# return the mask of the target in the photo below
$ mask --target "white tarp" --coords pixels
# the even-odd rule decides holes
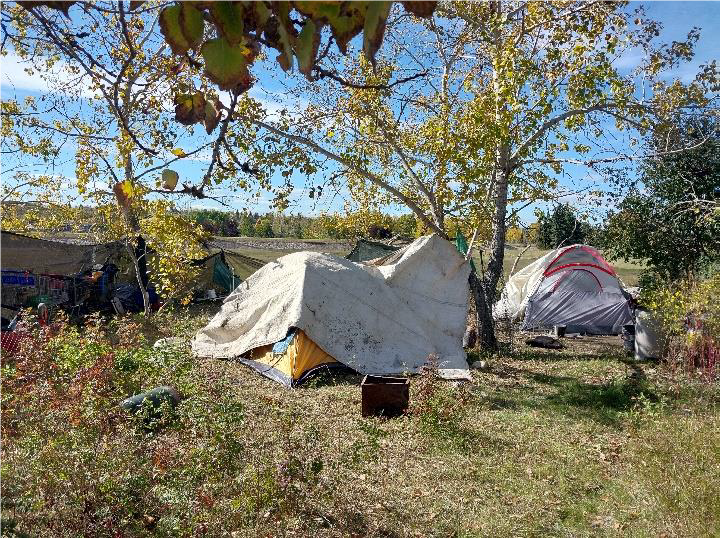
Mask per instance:
[[[436,356],[441,375],[448,378],[468,378],[469,374],[462,340],[467,318],[469,265],[450,242],[433,235],[420,238],[406,248],[400,259],[391,265],[372,267],[322,253],[302,252],[286,255],[258,270],[225,299],[220,312],[196,336],[193,342],[193,352],[202,357],[235,358],[254,348],[283,340],[291,327],[300,328],[321,348],[336,359],[363,374],[402,374],[418,372],[432,354]]]

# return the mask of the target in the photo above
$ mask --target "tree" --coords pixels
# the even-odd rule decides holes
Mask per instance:
[[[448,217],[462,219],[468,236],[477,228],[479,238],[489,240],[490,256],[482,277],[473,273],[471,283],[478,308],[481,340],[489,349],[496,345],[490,310],[502,272],[507,227],[515,221],[518,211],[539,200],[553,200],[570,193],[557,180],[567,164],[587,166],[601,172],[614,163],[637,159],[648,149],[640,145],[642,134],[667,120],[679,109],[709,104],[706,94],[717,79],[716,65],[706,66],[690,85],[662,79],[663,74],[691,56],[698,33],[693,29],[685,41],[666,45],[655,43],[660,26],[644,16],[641,8],[631,11],[623,3],[593,2],[543,3],[535,2],[444,3],[429,20],[413,20],[399,12],[389,18],[386,45],[374,65],[361,57],[333,57],[338,84],[307,84],[288,88],[287,96],[311,101],[294,121],[258,116],[246,119],[259,130],[258,139],[265,143],[281,140],[313,152],[317,159],[333,162],[336,169],[328,181],[347,188],[357,209],[365,210],[399,204],[411,210],[426,230],[448,237]],[[646,53],[647,60],[630,75],[621,74],[613,62],[635,46]],[[611,129],[623,136],[630,151],[617,152],[606,133]]]
[[[581,243],[585,243],[585,232],[586,228],[577,218],[574,211],[569,204],[560,204],[554,207],[552,212],[541,212],[538,216],[538,240],[537,244],[540,248],[547,249],[554,249],[560,246]]]
[[[155,280],[167,297],[187,294],[185,284],[197,270],[186,261],[204,255],[199,245],[203,231],[180,217],[170,200],[177,195],[209,198],[214,185],[233,180],[241,189],[246,176],[240,161],[221,158],[237,98],[231,98],[224,114],[218,110],[219,97],[196,64],[173,59],[157,31],[159,6],[153,4],[131,13],[125,3],[87,3],[73,9],[73,18],[36,5],[25,8],[17,4],[2,4],[3,55],[10,51],[47,84],[50,91],[38,99],[4,99],[2,103],[3,137],[3,227],[22,228],[36,233],[77,217],[77,205],[97,206],[95,230],[97,240],[123,239],[135,266],[147,313],[150,304],[136,251],[138,236],[145,236],[149,247],[155,250],[151,265]],[[181,178],[182,186],[177,186],[178,176],[172,169],[180,160],[210,154],[202,177]],[[185,115],[188,94],[193,107],[203,109],[207,137],[200,135]],[[59,177],[56,172],[68,158],[75,161],[75,179]],[[165,106],[175,100],[175,109]]]
[[[259,237],[269,238],[274,236],[272,225],[272,218],[270,215],[266,215],[266,216],[259,218],[256,222],[254,226],[254,236]]]
[[[609,214],[605,234],[605,251],[614,258],[642,260],[652,272],[666,282],[692,278],[706,265],[720,260],[720,137],[720,123],[717,118],[711,121],[692,119],[680,120],[677,127],[670,132],[656,131],[651,142],[658,150],[669,148],[662,156],[645,159],[640,169],[641,184],[635,187],[620,203],[618,209]],[[685,146],[689,143],[693,144],[693,149],[685,151],[671,151]]]
[[[53,161],[68,138],[75,138],[79,197],[53,196],[61,189],[53,174],[23,176],[16,166],[12,188],[2,194],[4,203],[32,197],[35,205],[20,212],[45,227],[69,220],[74,202],[104,205],[107,217],[112,220],[112,194],[123,216],[124,229],[113,225],[114,236],[123,236],[135,265],[147,312],[150,306],[132,242],[140,234],[143,210],[157,219],[160,211],[168,211],[168,222],[178,222],[171,205],[156,200],[148,205],[147,194],[176,192],[200,198],[211,197],[212,186],[233,179],[233,189],[263,188],[274,193],[276,206],[284,210],[291,185],[273,189],[269,176],[259,168],[237,159],[234,147],[248,148],[243,135],[247,122],[234,132],[230,124],[234,118],[239,97],[254,81],[248,69],[264,47],[278,50],[277,63],[285,70],[292,70],[295,60],[304,76],[316,80],[333,74],[319,66],[318,50],[324,27],[333,34],[324,55],[333,41],[344,54],[351,38],[363,32],[363,51],[371,62],[381,44],[391,2],[213,2],[177,2],[173,5],[138,2],[66,2],[3,3],[2,54],[7,54],[7,44],[47,80],[51,88],[78,103],[83,88],[91,91],[92,120],[69,110],[61,97],[44,109],[27,100],[22,110],[16,100],[3,102],[3,120],[15,129],[14,143],[4,145],[3,153],[20,153]],[[165,169],[159,182],[151,175],[180,159],[198,154],[207,149],[212,153],[206,172],[176,190],[178,173]],[[202,123],[209,135],[219,127],[216,140],[188,150],[177,146],[179,126],[170,126],[166,104],[173,103],[175,121],[186,126]],[[302,155],[290,155],[282,148],[257,150],[255,154],[276,167],[288,163],[307,173],[314,171]],[[435,9],[435,2],[404,2],[407,12],[426,17]],[[191,267],[180,260],[155,256],[165,271]],[[55,80],[47,75],[58,63],[69,70],[69,80]],[[108,189],[88,191],[88,186],[102,173],[108,177]],[[237,108],[250,118],[257,114],[258,104],[247,100]],[[208,79],[230,94],[226,104],[222,104],[216,90],[208,84]],[[10,218],[3,221],[38,231],[27,219]],[[176,58],[169,55],[157,35],[158,27]],[[194,247],[188,242],[185,249],[172,251],[188,253]],[[214,28],[214,36],[206,35],[206,28]],[[36,139],[24,138],[31,131]]]
[[[301,73],[311,81],[326,77],[343,82],[333,72],[322,67],[321,62],[327,55],[333,42],[343,54],[347,54],[348,44],[356,35],[363,34],[363,52],[366,59],[374,64],[376,53],[383,41],[387,19],[394,2],[335,1],[325,2],[291,1],[257,2],[225,1],[207,2],[185,0],[164,6],[158,14],[158,23],[165,40],[174,54],[182,57],[182,63],[204,68],[205,75],[222,89],[238,95],[248,90],[255,81],[248,68],[269,48],[279,52],[275,62],[285,71],[292,71],[296,62]],[[219,121],[217,110],[202,92],[176,94],[174,101],[177,118],[183,124],[204,123],[210,133]],[[45,1],[17,3],[36,18],[42,7],[61,12],[70,20],[70,7],[80,5],[87,14],[88,3],[69,0],[62,2]],[[429,17],[434,12],[437,1],[402,1],[406,13],[419,17]],[[117,10],[105,6],[105,13],[120,13],[123,20],[129,14],[146,11],[145,1],[120,2]],[[74,35],[85,37],[97,29],[93,21],[82,21],[78,28],[87,30]],[[318,57],[324,35],[332,35]],[[206,33],[206,22],[212,31]],[[124,25],[125,38],[129,33]]]

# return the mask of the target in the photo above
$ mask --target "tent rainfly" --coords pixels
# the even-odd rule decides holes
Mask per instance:
[[[420,238],[404,248],[400,258],[387,266],[368,266],[323,253],[300,252],[284,256],[264,266],[245,281],[225,300],[220,312],[193,338],[193,351],[200,357],[236,358],[265,375],[288,386],[295,385],[317,367],[342,364],[362,374],[401,375],[417,372],[433,357],[443,378],[468,379],[469,373],[462,343],[468,307],[467,285],[469,265],[450,242],[433,235]]]
[[[355,262],[364,262],[384,257],[399,250],[400,247],[389,245],[385,243],[363,239],[358,239],[352,250],[345,258]]]
[[[191,261],[192,266],[200,267],[200,271],[195,283],[195,287],[198,291],[203,290],[215,289],[222,297],[230,294],[242,280],[264,265],[262,261],[249,257],[225,251],[221,249],[208,248],[206,257]]]
[[[631,298],[624,289],[612,266],[592,247],[578,244],[554,250],[519,271],[509,279],[493,312],[495,319],[507,318],[514,319],[524,318],[523,329],[548,328],[557,325],[565,325],[567,333],[576,332],[595,334],[618,334],[624,325],[633,322],[628,300]]]

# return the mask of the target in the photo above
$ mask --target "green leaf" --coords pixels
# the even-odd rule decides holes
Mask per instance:
[[[262,29],[270,18],[272,14],[264,2],[261,1],[251,2],[253,9],[254,22],[256,29]]]
[[[179,174],[174,171],[169,169],[165,169],[162,173],[163,186],[166,190],[170,190],[170,191],[174,190],[178,182],[179,178]]]
[[[272,3],[273,12],[275,13],[279,22],[278,26],[279,48],[281,54],[276,58],[283,70],[288,71],[292,70],[294,61],[293,46],[295,39],[293,26],[289,19],[289,13],[290,9],[289,2],[285,1],[281,1]]]
[[[366,57],[374,66],[375,62],[374,56],[382,43],[387,19],[392,3],[390,0],[383,2],[371,2],[367,9],[364,26],[363,49]]]
[[[313,20],[308,19],[305,24],[296,41],[295,53],[298,61],[298,65],[300,72],[310,79],[315,60],[319,46],[321,34],[322,25],[316,25]]]
[[[183,54],[191,48],[189,43],[183,33],[180,22],[180,18],[181,6],[175,5],[163,9],[160,14],[159,21],[161,31],[166,41],[170,46],[174,54]]]
[[[254,58],[256,53],[254,48],[250,48],[244,44],[231,45],[225,38],[216,38],[205,42],[200,50],[205,62],[205,74],[222,89],[245,91],[252,85],[253,79],[248,70],[248,66]]]
[[[183,2],[179,16],[179,22],[182,34],[186,41],[192,49],[196,49],[201,44],[203,36],[204,26],[203,16],[202,12],[195,7],[194,3],[190,2]]]
[[[323,20],[329,21],[331,19],[336,18],[340,15],[341,3],[334,1],[296,1],[292,4],[300,13],[316,21]]]
[[[244,33],[244,25],[243,21],[245,12],[245,7],[239,2],[222,1],[220,2],[214,2],[210,4],[210,14],[221,35],[226,38],[229,43],[233,45],[239,44],[243,41]]]
[[[352,2],[306,1],[297,1],[293,4],[299,12],[311,18],[317,23],[327,24],[331,27],[332,33],[338,47],[343,54],[347,54],[347,43],[362,31],[369,2],[358,1]]]

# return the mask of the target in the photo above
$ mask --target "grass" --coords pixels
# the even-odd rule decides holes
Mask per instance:
[[[156,350],[150,346],[159,335],[191,335],[206,320],[207,311],[171,313],[151,324],[128,320],[78,331],[65,329],[61,340],[38,341],[3,366],[2,527],[33,536],[539,536],[709,536],[720,534],[720,420],[718,387],[671,375],[659,365],[627,362],[616,336],[567,340],[563,351],[538,350],[517,342],[512,352],[490,358],[487,370],[473,371],[473,382],[456,386],[427,375],[411,380],[411,413],[398,419],[361,418],[358,376],[323,377],[291,391],[234,362],[192,359],[187,348]],[[131,393],[161,384],[174,385],[186,398],[159,429],[150,430],[117,410],[117,402]]]

